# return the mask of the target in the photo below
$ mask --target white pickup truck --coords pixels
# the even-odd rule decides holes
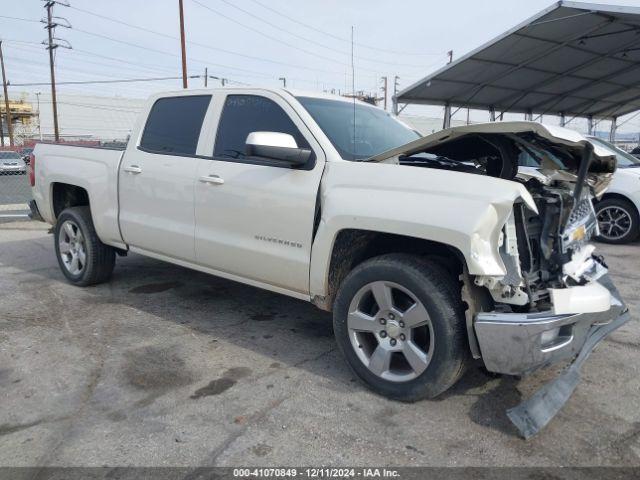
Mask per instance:
[[[615,169],[615,157],[575,132],[528,122],[504,122],[452,128],[423,138],[381,109],[339,97],[271,89],[231,88],[167,93],[150,97],[125,150],[37,144],[29,171],[34,196],[33,215],[55,226],[55,249],[62,272],[72,284],[83,286],[109,280],[117,256],[133,252],[301,299],[333,312],[335,338],[351,369],[374,391],[405,402],[434,397],[451,387],[474,358],[492,372],[519,376],[560,361],[574,360],[566,372],[527,401],[507,413],[525,436],[534,434],[551,419],[574,389],[582,363],[598,341],[629,319],[627,310],[606,274],[606,266],[587,241],[599,232],[591,198],[602,194]],[[524,155],[538,160],[537,175],[517,174]]]

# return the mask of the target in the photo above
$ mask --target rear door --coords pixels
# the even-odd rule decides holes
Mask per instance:
[[[265,285],[261,285],[275,290],[282,289],[304,295],[308,294],[310,256],[318,191],[325,160],[324,152],[290,103],[276,93],[260,91],[253,93],[231,91],[217,102],[215,120],[212,124],[217,126],[216,134],[212,136],[211,159],[200,159],[195,190],[196,250],[197,262],[207,267]],[[245,142],[248,134],[255,131],[266,131],[286,133],[294,137],[298,147],[309,148],[313,151],[313,159],[305,167],[297,168],[245,156]]]
[[[195,261],[194,240],[195,221],[194,214],[194,183],[199,160],[196,156],[203,121],[210,103],[211,95],[185,95],[181,96],[158,98],[151,108],[139,139],[131,142],[126,151],[119,172],[120,225],[124,241],[132,247],[182,260]]]

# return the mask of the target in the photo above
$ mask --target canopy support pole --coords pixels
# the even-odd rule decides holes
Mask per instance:
[[[566,125],[566,118],[564,113],[561,113],[560,116],[560,125],[561,127],[565,127]]]
[[[445,104],[444,112],[443,129],[446,129],[451,127],[451,106],[448,102],[447,104]]]
[[[495,122],[496,118],[495,112],[495,108],[490,106],[489,111],[490,122]]]
[[[609,140],[611,143],[615,142],[616,133],[617,127],[617,117],[613,117],[611,120],[611,126]]]
[[[594,125],[593,116],[591,115],[589,116],[588,117],[588,133],[589,135],[593,135],[594,131]]]

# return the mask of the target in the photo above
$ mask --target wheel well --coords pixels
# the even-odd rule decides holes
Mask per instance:
[[[361,263],[371,258],[388,253],[407,253],[429,257],[437,262],[457,278],[463,272],[464,258],[461,253],[453,247],[441,243],[413,237],[387,233],[353,229],[347,229],[339,232],[335,240],[331,256],[328,278],[328,289],[327,294],[321,302],[316,302],[320,308],[331,311],[336,293],[342,282],[348,273]]]
[[[622,200],[630,204],[635,208],[637,213],[637,209],[635,205],[629,198],[624,195],[617,193],[605,193],[599,202],[610,199],[615,199]]]
[[[52,197],[54,218],[57,218],[64,209],[75,206],[89,206],[89,198],[87,192],[84,188],[73,185],[61,183],[54,183],[52,187]]]

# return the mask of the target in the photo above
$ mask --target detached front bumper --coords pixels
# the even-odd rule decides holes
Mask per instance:
[[[484,313],[477,315],[475,326],[480,350],[487,369],[493,372],[515,375],[522,375],[563,360],[575,358],[562,374],[545,385],[530,398],[506,413],[525,438],[533,436],[549,422],[568,400],[578,383],[582,365],[598,343],[630,319],[629,313],[609,276],[605,275],[597,281],[609,294],[609,309],[594,313],[556,314],[551,312],[530,314]],[[575,290],[576,308],[584,308],[584,304],[596,305],[605,299],[582,298],[582,292],[596,292],[601,296],[604,289],[598,288],[591,290]],[[578,289],[586,287],[573,287]]]
[[[618,292],[607,275],[590,285],[569,288],[564,290],[571,293],[571,299],[563,302],[563,310],[570,310],[573,302],[575,311],[581,311],[586,313],[559,313],[552,312],[522,313],[480,313],[476,316],[475,329],[483,361],[488,371],[512,375],[523,375],[555,363],[572,358],[579,354],[595,327],[613,322],[626,310]]]

